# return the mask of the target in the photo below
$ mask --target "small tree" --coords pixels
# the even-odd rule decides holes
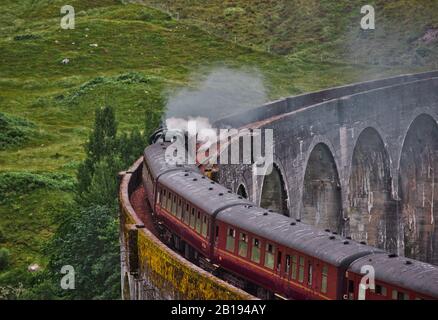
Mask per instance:
[[[86,158],[82,164],[78,167],[77,179],[78,183],[77,186],[78,196],[80,197],[87,192],[92,182],[93,174],[94,176],[95,165],[101,161],[105,156],[111,156],[116,153],[117,145],[116,135],[117,133],[117,124],[114,111],[112,107],[109,106],[95,110],[95,119],[94,128],[85,147]]]
[[[125,167],[129,167],[132,163],[142,155],[143,151],[147,144],[147,140],[141,133],[138,129],[133,129],[130,134],[124,133],[120,136],[119,140],[119,144],[120,156],[122,160]]]
[[[145,126],[144,133],[145,141],[149,141],[149,138],[160,125],[161,120],[163,115],[161,111],[156,111],[152,112],[146,112],[145,115]]]

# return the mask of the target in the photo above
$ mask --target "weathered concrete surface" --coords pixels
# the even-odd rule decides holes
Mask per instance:
[[[438,169],[438,131],[437,127],[438,111],[438,72],[403,76],[332,89],[306,95],[279,100],[238,117],[231,117],[216,123],[221,127],[274,128],[274,160],[283,181],[280,186],[270,187],[272,183],[261,178],[253,179],[250,165],[221,166],[220,182],[236,191],[239,185],[245,185],[249,198],[259,204],[264,204],[276,209],[282,201],[282,194],[285,194],[289,215],[309,223],[340,232],[355,239],[411,257],[438,264],[437,222],[438,216],[437,189],[435,185]],[[277,202],[272,196],[277,193]]]
[[[192,264],[166,246],[147,228],[148,224],[139,217],[145,217],[145,212],[137,213],[130,200],[130,196],[140,185],[142,159],[139,159],[130,169],[121,176],[119,199],[120,205],[120,229],[122,284],[122,298],[136,300],[189,299],[201,300],[210,299],[227,300],[254,299],[254,297],[234,287]]]

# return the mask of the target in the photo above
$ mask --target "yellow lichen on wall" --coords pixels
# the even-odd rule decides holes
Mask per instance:
[[[232,292],[229,287],[215,277],[189,265],[188,261],[182,261],[163,249],[161,245],[158,245],[148,237],[148,234],[140,230],[138,239],[139,261],[141,270],[140,274],[147,277],[150,282],[157,288],[178,299],[209,299],[228,300],[248,299],[251,297],[243,293],[239,290]]]

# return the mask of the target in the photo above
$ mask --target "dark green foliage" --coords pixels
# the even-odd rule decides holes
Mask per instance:
[[[131,131],[131,133],[124,133],[120,136],[119,141],[119,147],[121,154],[122,161],[126,164],[131,164],[142,155],[142,154],[147,142],[147,140],[143,134],[137,129]]]
[[[116,216],[116,212],[113,207],[107,206],[92,205],[84,209],[73,211],[61,224],[47,251],[51,254],[49,268],[58,296],[71,299],[114,299],[119,297],[120,285],[118,229],[118,222]],[[68,264],[73,266],[75,270],[75,290],[62,290],[59,285],[62,276],[59,272],[63,266]]]
[[[0,203],[4,202],[9,198],[15,195],[26,193],[30,192],[39,188],[47,188],[56,190],[71,191],[74,189],[74,183],[71,177],[65,174],[59,173],[41,173],[41,174],[26,172],[7,172],[3,173],[0,173]]]
[[[98,163],[105,157],[115,155],[117,144],[116,138],[117,130],[117,125],[113,108],[109,107],[105,107],[96,110],[94,128],[85,147],[86,159],[79,167],[77,176],[78,184],[77,192],[79,197],[82,197],[88,190],[91,184],[94,172],[95,166]]]
[[[27,286],[29,289],[25,290],[16,298],[23,300],[56,300],[60,298],[60,295],[58,291],[59,285],[46,280],[50,276],[44,272],[37,276],[33,277],[31,281],[28,281]]]
[[[116,206],[117,186],[117,172],[122,169],[124,165],[120,159],[117,138],[117,125],[113,108],[105,107],[96,110],[94,128],[85,146],[86,158],[79,168],[77,176],[77,206],[70,208],[69,212],[59,217],[62,221],[47,249],[50,255],[49,270],[50,285],[56,290],[55,296],[77,299],[113,299],[118,298],[119,286],[119,273],[118,223]],[[76,290],[60,290],[59,283],[61,278],[60,271],[63,265],[72,265],[75,269],[76,279]],[[41,286],[51,286],[43,282]]]
[[[14,37],[15,42],[16,41],[29,40],[34,40],[42,38],[40,37],[42,36],[31,34],[25,34],[23,35],[18,35]]]
[[[161,120],[163,117],[163,109],[165,109],[161,107],[156,111],[150,112],[146,112],[145,119],[145,128],[144,135],[147,142],[149,138],[160,125]],[[164,105],[164,101],[161,100],[159,104],[159,106],[160,106]]]
[[[125,166],[118,156],[113,157],[109,157],[99,162],[95,166],[94,171],[89,188],[88,188],[87,192],[82,195],[83,202],[87,204],[93,204],[105,206],[106,205],[111,208],[116,207],[118,184],[117,175]]]
[[[62,298],[77,299],[118,299],[120,292],[120,259],[119,254],[117,200],[118,181],[117,173],[123,169],[131,165],[134,160],[140,156],[146,144],[145,137],[139,130],[134,130],[129,133],[124,133],[118,138],[117,133],[117,124],[113,108],[107,107],[96,110],[94,128],[85,147],[86,158],[78,170],[78,178],[76,206],[65,210],[58,218],[62,221],[46,250],[50,257],[47,277],[47,281],[43,281],[27,293],[32,297],[37,297],[41,294]],[[60,271],[63,265],[72,265],[75,270],[75,290],[62,290],[59,285],[61,277]],[[153,123],[149,122],[144,129],[149,132]]]
[[[28,140],[30,134],[35,126],[30,122],[26,120],[19,118],[7,115],[1,112],[0,113],[0,150],[3,150],[9,147],[16,146]]]
[[[5,248],[0,248],[0,271],[6,270],[9,265],[10,261],[10,255],[9,250],[8,250]]]
[[[130,72],[121,75],[115,78],[116,83],[117,82],[120,82],[128,84],[145,83],[149,83],[151,79],[150,78],[145,76],[141,73],[137,72]]]
[[[106,156],[111,156],[116,150],[117,143],[116,139],[117,129],[117,124],[115,117],[114,109],[110,107],[104,107],[104,108],[96,110],[94,128],[85,149],[86,153],[88,159],[94,163],[98,162]]]
[[[16,287],[12,286],[0,286],[0,300],[15,300],[19,299],[24,290],[22,284],[20,284]]]
[[[139,72],[129,72],[117,76],[111,77],[100,76],[93,79],[84,83],[78,88],[70,92],[68,96],[66,97],[60,95],[53,97],[58,101],[65,102],[68,104],[73,104],[77,102],[78,98],[84,96],[99,87],[104,85],[111,86],[125,85],[142,84],[148,84],[154,79]]]
[[[3,230],[3,229],[0,228],[0,244],[5,242],[6,240],[6,236]]]

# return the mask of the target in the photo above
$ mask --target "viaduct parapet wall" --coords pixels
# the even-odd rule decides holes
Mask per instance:
[[[144,194],[139,189],[143,188],[141,183],[142,157],[127,171],[120,174],[121,179],[119,192],[120,214],[120,229],[122,298],[126,300],[159,300],[174,299],[183,300],[187,299],[198,300],[212,299],[217,300],[227,300],[254,299],[254,297],[232,286],[191,263],[173,251],[161,242],[149,229],[152,221],[146,221],[148,212],[144,212],[131,202],[131,198],[134,193],[140,191],[140,195]],[[142,202],[147,200],[140,196]]]

